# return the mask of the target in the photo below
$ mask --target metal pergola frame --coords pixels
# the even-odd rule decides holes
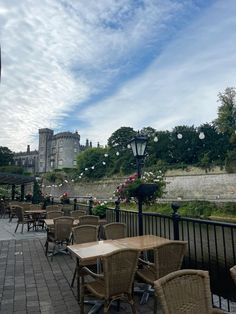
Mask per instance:
[[[11,185],[12,187],[12,200],[14,200],[15,196],[15,190],[17,185],[20,185],[21,187],[21,201],[25,200],[24,199],[25,184],[33,183],[35,181],[35,177],[22,175],[9,173],[0,172],[0,185]]]

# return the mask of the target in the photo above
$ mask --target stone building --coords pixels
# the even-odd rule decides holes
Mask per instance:
[[[21,152],[15,153],[13,157],[15,165],[23,167],[25,171],[33,174],[38,173],[38,151],[36,150],[30,151],[30,145],[27,145],[27,151],[25,152]]]
[[[28,144],[26,152],[19,152],[14,154],[14,159],[15,165],[18,165],[24,167],[26,171],[34,174],[39,173],[44,173],[55,169],[70,168],[76,167],[76,158],[79,153],[87,148],[92,147],[92,143],[87,138],[86,145],[80,145],[80,136],[77,131],[75,133],[69,132],[64,132],[58,133],[54,135],[54,131],[48,128],[44,128],[39,130],[39,145],[38,150],[30,151],[30,147]]]

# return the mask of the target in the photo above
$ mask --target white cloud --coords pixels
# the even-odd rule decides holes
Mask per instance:
[[[124,0],[118,1],[112,0],[94,1],[47,0],[35,1],[30,0],[18,1],[2,0],[0,6],[0,37],[2,49],[3,70],[0,91],[0,113],[1,119],[0,146],[6,146],[15,151],[25,149],[27,144],[31,144],[33,148],[37,148],[37,136],[38,128],[48,127],[62,131],[66,125],[70,125],[70,116],[77,117],[85,123],[76,125],[84,143],[86,137],[94,142],[99,141],[104,144],[111,133],[121,126],[131,126],[135,129],[150,125],[158,129],[166,129],[179,124],[205,122],[215,117],[217,92],[227,86],[233,85],[235,74],[232,64],[235,64],[235,34],[230,30],[235,29],[234,15],[235,5],[233,1],[228,1],[227,7],[220,2],[210,9],[208,14],[178,34],[179,38],[172,38],[172,43],[163,43],[169,34],[175,33],[175,22],[182,18],[185,12],[194,7],[194,1],[161,0],[143,1]],[[139,68],[145,54],[157,49],[162,44],[162,52],[145,72],[129,80],[126,79]],[[110,91],[111,95],[102,101],[92,103],[94,95],[100,97]],[[125,76],[126,80],[119,90],[115,90]]]
[[[203,123],[210,122],[217,117],[218,102],[217,97],[218,92],[223,91],[226,87],[235,85],[236,70],[234,66],[236,62],[236,33],[232,31],[236,26],[235,14],[236,6],[233,1],[229,1],[227,6],[219,2],[190,26],[184,29],[175,40],[168,44],[162,52],[144,73],[125,84],[116,94],[96,104],[93,108],[85,109],[83,113],[86,120],[90,121],[90,128],[83,130],[94,138],[105,144],[108,137],[117,129],[122,126],[130,126],[137,130],[149,125],[159,130],[171,129],[175,126],[185,124],[198,126]]]

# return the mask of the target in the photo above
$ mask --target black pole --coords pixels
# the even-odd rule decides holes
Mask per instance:
[[[12,187],[12,191],[11,196],[13,201],[15,198],[15,187],[16,189],[15,184],[13,184]]]
[[[138,196],[138,218],[139,232],[139,236],[142,236],[143,234],[143,222],[142,205],[142,197],[140,196]],[[138,179],[142,178],[141,177],[141,159],[139,158],[136,159],[137,165],[137,169]]]
[[[77,199],[75,197],[73,201],[74,203],[74,212],[77,208]]]
[[[178,203],[172,203],[171,206],[173,211],[172,215],[173,225],[174,236],[174,240],[179,240],[179,219],[180,217],[177,211],[180,206]]]
[[[118,198],[115,202],[115,214],[116,222],[119,222],[120,220],[120,199]]]
[[[24,200],[25,188],[24,184],[23,183],[21,186],[21,194],[20,199],[23,203]]]
[[[93,198],[91,196],[89,199],[89,215],[92,215],[93,202]]]

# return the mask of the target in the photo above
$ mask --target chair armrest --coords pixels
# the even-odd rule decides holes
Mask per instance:
[[[155,264],[148,261],[144,260],[140,258],[138,260],[139,263],[149,266],[154,266]]]
[[[80,270],[80,274],[83,276],[89,275],[96,279],[96,278],[103,279],[104,277],[104,275],[103,274],[99,274],[92,272],[89,268],[85,267],[84,267]]]

